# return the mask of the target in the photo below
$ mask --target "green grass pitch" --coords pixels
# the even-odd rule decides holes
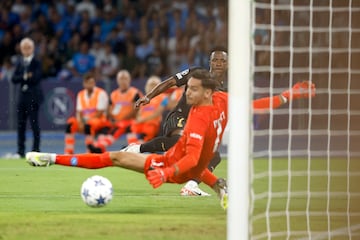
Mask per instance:
[[[226,239],[226,213],[221,209],[218,199],[214,194],[210,197],[179,197],[181,185],[166,184],[156,190],[152,189],[143,175],[116,167],[95,170],[91,170],[60,166],[52,166],[48,168],[35,168],[28,165],[22,160],[12,160],[0,159],[0,240],[27,239],[133,239],[175,240],[192,239],[217,240]],[[258,236],[263,235],[265,240],[268,226],[273,234],[272,239],[286,239],[287,226],[293,231],[289,239],[306,239],[308,226],[316,239],[327,239],[326,232],[331,232],[333,239],[349,239],[345,235],[350,231],[354,240],[360,237],[360,159],[354,159],[324,159],[316,158],[311,160],[309,166],[307,159],[292,159],[291,164],[285,159],[273,159],[271,167],[274,175],[270,184],[267,176],[255,178],[252,185],[255,194],[267,193],[270,186],[273,194],[270,203],[266,196],[255,201],[253,214],[258,217],[252,222],[253,235]],[[81,184],[86,178],[95,174],[102,175],[110,179],[114,189],[114,198],[110,204],[102,208],[94,209],[87,206],[82,202],[80,195]],[[267,173],[270,166],[267,159],[254,159],[254,174]],[[219,176],[226,177],[226,160],[222,162],[214,172]],[[268,206],[271,213],[269,226],[261,215],[265,212]],[[212,193],[211,189],[202,184],[204,190]],[[293,195],[289,199],[287,193],[289,188]],[[311,191],[310,198],[306,193],[309,186]],[[308,169],[313,174],[308,178]],[[289,168],[293,176],[287,175]],[[310,212],[307,220],[306,209]],[[351,175],[346,175],[348,168]]]
[[[95,170],[84,169],[60,166],[53,166],[46,168],[36,168],[30,166],[22,160],[12,160],[0,159],[0,240],[29,239],[82,239],[86,240],[97,239],[136,239],[173,240],[196,239],[213,240],[226,239],[226,213],[220,206],[219,201],[210,188],[201,183],[203,190],[213,193],[211,197],[180,197],[179,192],[182,185],[166,184],[158,189],[153,189],[142,174],[114,167]],[[113,200],[105,207],[95,209],[87,206],[81,201],[80,190],[81,184],[86,178],[95,174],[105,176],[112,182],[114,190]],[[226,161],[224,161],[215,172],[220,176],[226,176]]]
[[[265,235],[263,239],[268,239],[266,235],[268,229],[272,234],[271,239],[310,239],[329,239],[336,240],[351,239],[360,239],[360,159],[334,158],[313,158],[309,160],[305,158],[293,158],[289,161],[283,158],[277,158],[270,163],[267,159],[254,159],[254,167],[255,177],[253,184],[254,193],[258,196],[264,193],[271,192],[271,196],[266,195],[254,201],[253,222],[253,235]],[[268,209],[270,221],[266,222],[264,214]],[[271,180],[267,175],[270,171],[272,175]]]

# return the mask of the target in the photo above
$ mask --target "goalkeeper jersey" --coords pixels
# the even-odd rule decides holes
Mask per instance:
[[[221,92],[214,92],[213,97],[213,105],[192,107],[189,113],[187,123],[185,126],[183,134],[175,145],[165,153],[166,165],[170,166],[176,163],[178,170],[178,174],[169,180],[171,182],[182,183],[194,178],[198,178],[200,175],[208,165],[214,154],[218,149],[228,118],[227,93]]]

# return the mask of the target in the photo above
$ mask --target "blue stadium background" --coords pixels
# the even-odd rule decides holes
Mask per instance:
[[[81,89],[81,77],[85,72],[92,71],[96,74],[99,86],[103,87],[109,92],[116,88],[114,79],[116,72],[121,69],[129,70],[133,79],[132,85],[142,90],[147,77],[154,74],[163,78],[194,65],[208,68],[208,54],[214,46],[227,46],[227,1],[217,0],[206,1],[202,0],[172,1],[162,0],[48,0],[8,0],[0,2],[0,143],[0,157],[6,153],[16,151],[16,109],[17,89],[10,81],[15,65],[20,58],[19,43],[23,37],[31,37],[36,43],[35,55],[42,61],[44,77],[42,84],[46,99],[40,110],[40,121],[42,132],[41,150],[63,152],[63,135],[66,119],[74,113],[76,93]],[[78,136],[77,151],[84,151],[82,137]],[[32,138],[30,128],[27,134],[27,149],[30,149]],[[121,140],[114,148],[119,148],[124,144]],[[104,54],[109,46],[110,54]]]

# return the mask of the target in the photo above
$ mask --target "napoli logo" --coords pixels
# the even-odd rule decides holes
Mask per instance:
[[[77,166],[78,165],[78,161],[77,157],[72,157],[70,160],[71,166]]]
[[[73,92],[68,89],[64,87],[58,87],[56,88],[55,88],[49,92],[46,98],[46,104],[45,108],[47,115],[51,122],[57,125],[61,125],[66,124],[67,119],[72,115],[73,115],[75,107],[75,97]]]

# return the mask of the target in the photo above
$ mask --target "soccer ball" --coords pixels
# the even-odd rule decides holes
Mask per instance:
[[[90,177],[84,181],[81,187],[81,195],[82,199],[88,206],[93,207],[102,207],[108,204],[112,199],[113,193],[112,184],[107,178],[97,175]]]

